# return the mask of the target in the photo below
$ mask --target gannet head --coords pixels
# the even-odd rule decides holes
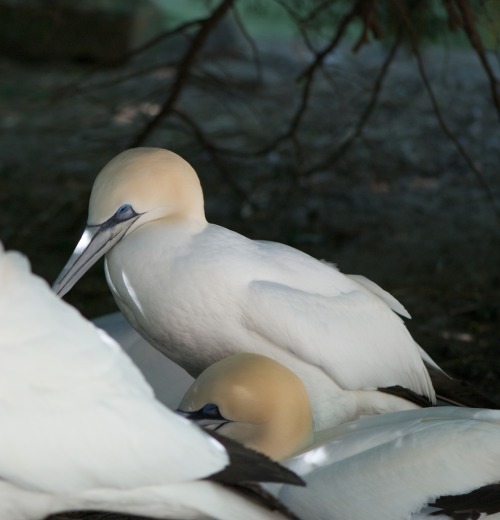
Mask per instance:
[[[276,460],[281,460],[306,447],[312,442],[312,413],[307,393],[304,384],[293,372],[279,363],[265,356],[247,353],[240,353],[224,359],[208,367],[196,380],[188,390],[180,404],[177,411],[195,421],[202,426],[209,427],[250,447],[266,454]]]
[[[197,174],[187,162],[175,153],[160,148],[135,148],[123,152],[110,161],[99,173],[94,183],[90,198],[87,226],[75,250],[53,285],[54,291],[61,296],[67,293],[89,268],[118,242],[138,228],[148,222],[161,219],[191,219],[206,222],[203,204],[203,194]]]

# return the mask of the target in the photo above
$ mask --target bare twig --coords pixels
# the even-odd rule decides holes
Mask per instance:
[[[169,94],[157,115],[152,118],[134,138],[131,143],[131,147],[140,146],[147,138],[169,114],[180,96],[183,88],[189,78],[191,70],[197,56],[207,39],[211,31],[223,17],[233,4],[235,0],[223,0],[215,10],[201,23],[198,31],[193,38],[181,61],[180,62],[176,77],[173,83]]]
[[[315,58],[297,78],[298,81],[309,78],[314,76],[315,71],[321,66],[325,59],[337,46],[344,35],[348,27],[357,16],[362,12],[364,3],[370,0],[358,0],[353,7],[340,21],[337,27],[337,30],[330,42],[321,51],[317,52]]]
[[[306,29],[308,21],[311,18],[308,16],[304,19],[291,7],[290,3],[286,0],[274,0],[287,14],[291,18],[295,24],[298,30],[303,42],[308,50],[313,54],[316,54],[318,51],[314,47],[312,43],[311,39]],[[325,0],[323,3],[325,8],[331,1],[330,0]],[[312,10],[316,12],[316,9]]]
[[[462,25],[459,14],[454,4],[454,0],[442,0],[448,15],[449,28],[453,31],[460,27]]]
[[[184,32],[195,26],[202,24],[205,20],[205,18],[192,20],[179,25],[174,28],[163,32],[149,40],[142,45],[123,54],[120,58],[116,59],[111,62],[100,63],[92,67],[88,70],[77,80],[62,87],[56,91],[53,97],[53,101],[57,101],[61,98],[72,94],[76,91],[80,90],[83,82],[98,72],[117,63],[123,63],[127,61],[131,58],[155,46],[164,40],[171,37]]]
[[[364,3],[370,0],[358,0],[353,7],[341,20],[334,35],[328,44],[320,51],[315,54],[315,58],[297,78],[297,81],[304,81],[298,106],[293,115],[286,131],[277,137],[267,145],[259,150],[257,154],[265,154],[276,148],[279,144],[285,140],[294,138],[301,124],[310,100],[316,72],[322,65],[325,59],[336,47],[344,35],[349,25],[357,16]]]
[[[500,100],[499,87],[500,83],[498,79],[496,78],[486,55],[485,49],[480,36],[475,26],[474,17],[470,4],[467,0],[454,0],[462,16],[462,22],[464,30],[471,44],[479,58],[485,72],[488,78],[494,104],[496,108],[499,119],[500,119]]]
[[[210,141],[205,132],[190,115],[183,111],[174,108],[171,113],[180,120],[183,124],[187,125],[191,133],[210,156],[214,164],[223,178],[224,182],[230,187],[240,200],[242,204],[247,204],[253,213],[258,213],[261,218],[271,214],[275,214],[283,209],[288,203],[293,182],[288,183],[282,197],[274,200],[273,208],[272,212],[266,211],[262,211],[248,195],[246,191],[235,181],[234,176],[228,169],[221,157],[223,155],[231,155],[231,151],[222,149]],[[293,173],[297,176],[297,169],[294,169]],[[283,187],[282,183],[277,184]]]
[[[485,192],[487,197],[491,204],[496,215],[500,220],[500,210],[490,187],[481,172],[453,132],[449,128],[444,119],[430,83],[427,76],[418,44],[418,39],[416,35],[408,13],[400,0],[392,0],[400,13],[402,19],[405,23],[409,33],[412,50],[416,58],[420,76],[428,95],[438,122],[443,132],[455,146],[459,153],[474,173],[478,182]]]
[[[257,45],[254,39],[247,30],[245,25],[242,20],[237,10],[238,9],[232,9],[233,16],[236,23],[241,33],[249,45],[252,52],[253,60],[257,76],[257,80],[259,83],[262,82],[262,63],[260,57],[260,53]]]
[[[203,130],[195,121],[195,120],[186,113],[177,109],[172,109],[172,114],[190,127],[195,137],[202,146],[209,154],[225,181],[239,198],[253,207],[252,201],[248,199],[246,192],[238,185],[234,178],[227,169],[225,164],[220,158],[220,149],[209,140]]]
[[[361,16],[365,20],[365,25],[373,25],[368,19],[372,16],[370,7],[374,4],[372,0],[358,0],[353,7],[341,20],[333,37],[323,50],[317,52],[315,58],[312,62],[298,77],[298,81],[305,80],[300,102],[287,131],[274,142],[277,143],[285,139],[294,136],[298,129],[308,106],[310,98],[316,71],[322,66],[325,59],[337,46],[345,34],[348,27],[354,19]]]
[[[163,70],[175,67],[177,63],[177,59],[176,61],[165,62],[161,64],[156,64],[141,68],[122,75],[101,81],[95,81],[82,87],[78,84],[74,84],[74,92],[71,94],[86,94],[92,91],[113,87],[134,79],[143,77],[158,72],[159,70]]]
[[[301,23],[302,21],[302,24],[306,25],[312,22],[315,18],[332,4],[331,0],[322,0],[324,1],[320,2],[314,7],[309,12],[306,17],[302,18]]]
[[[146,51],[160,43],[162,41],[178,34],[184,33],[188,30],[204,23],[205,18],[200,18],[194,20],[188,21],[177,26],[175,28],[164,31],[146,42],[142,45],[135,48],[129,51],[122,56],[120,60],[126,61],[133,57]]]
[[[361,3],[360,8],[361,12],[359,13],[363,21],[363,30],[357,42],[353,48],[353,52],[358,52],[363,45],[369,43],[368,33],[372,32],[377,39],[382,38],[382,31],[376,19],[376,10],[379,0],[374,0]]]
[[[322,169],[326,166],[330,167],[346,153],[354,142],[362,133],[377,104],[384,80],[395,57],[398,49],[401,43],[403,31],[401,25],[399,29],[394,43],[386,57],[380,69],[372,89],[370,98],[358,121],[350,135],[324,160],[308,168],[304,173],[309,174]]]

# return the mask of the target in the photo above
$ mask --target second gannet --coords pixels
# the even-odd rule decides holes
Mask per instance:
[[[194,382],[179,405],[180,413],[209,428],[216,428],[219,433],[240,440],[276,459],[304,478],[306,486],[300,489],[284,486],[275,492],[297,515],[310,520],[364,520],[368,519],[401,520],[445,519],[454,520],[500,519],[500,411],[454,407],[438,407],[404,411],[364,417],[313,435],[309,416],[310,408],[301,383],[282,366],[267,357],[247,354],[237,354],[212,365]]]

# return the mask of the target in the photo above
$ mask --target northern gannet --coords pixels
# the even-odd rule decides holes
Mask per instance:
[[[446,406],[367,416],[312,435],[312,428],[307,419],[310,409],[301,384],[282,366],[267,357],[248,354],[237,354],[215,364],[202,373],[187,392],[179,406],[181,413],[208,428],[216,428],[219,433],[244,442],[276,459],[304,478],[307,486],[295,489],[285,485],[275,492],[297,515],[312,520],[364,520],[368,519],[401,520],[433,519],[468,520],[500,518],[500,411]]]
[[[250,352],[264,354],[284,364],[305,382],[312,404],[315,428],[319,430],[363,415],[418,407],[411,402],[376,390],[385,387],[403,387],[430,404],[435,404],[435,393],[422,357],[432,364],[432,360],[415,343],[398,314],[409,317],[403,306],[388,293],[364,277],[344,275],[336,268],[284,244],[251,240],[225,228],[208,223],[205,217],[203,194],[197,174],[187,162],[173,152],[155,148],[138,148],[124,151],[108,163],[96,178],[90,198],[87,227],[73,254],[54,284],[54,290],[62,297],[103,254],[107,280],[118,306],[136,330],[150,343],[195,377],[209,365],[235,352]]]

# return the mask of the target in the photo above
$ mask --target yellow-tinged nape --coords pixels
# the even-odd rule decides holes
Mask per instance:
[[[230,422],[220,427],[217,431],[267,455],[276,460],[281,460],[308,447],[313,441],[313,421],[312,412],[306,389],[300,378],[293,372],[279,363],[265,356],[248,353],[240,353],[224,359],[208,367],[196,380],[188,390],[179,406],[179,410],[185,412],[195,412],[210,403],[215,404],[224,418]]]
[[[166,217],[177,218],[193,218],[205,221],[203,194],[197,174],[190,164],[178,155],[165,149],[144,147],[126,150],[108,162],[98,175],[94,183],[89,203],[88,225],[101,224],[109,219],[122,205],[130,204],[137,214],[151,213],[149,220]]]

